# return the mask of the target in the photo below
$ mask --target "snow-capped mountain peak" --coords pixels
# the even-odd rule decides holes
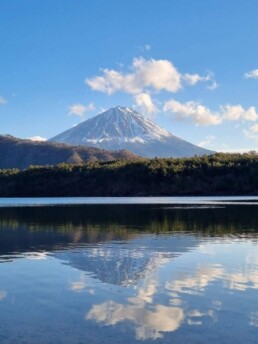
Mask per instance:
[[[127,149],[137,154],[145,156],[188,156],[196,154],[204,154],[210,152],[203,149],[178,138],[146,117],[139,113],[133,109],[127,107],[117,106],[83,122],[76,126],[50,139],[50,141],[54,141],[78,145],[83,145],[114,150],[121,149]]]
[[[93,118],[92,118],[76,127],[83,131],[84,138],[82,138],[84,143],[90,142],[95,143],[115,140],[123,142],[139,142],[144,143],[153,140],[163,140],[167,137],[171,136],[171,134],[131,108],[118,106],[108,110]]]

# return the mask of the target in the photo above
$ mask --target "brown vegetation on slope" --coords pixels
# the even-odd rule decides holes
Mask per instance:
[[[82,146],[73,146],[65,144],[50,142],[37,142],[29,140],[19,139],[9,135],[0,136],[0,169],[5,169],[16,168],[23,169],[27,168],[31,165],[43,166],[46,165],[56,165],[62,163],[77,164],[81,164],[88,161],[113,161],[119,159],[133,159],[137,157],[136,155],[126,150],[112,151],[90,147]]]

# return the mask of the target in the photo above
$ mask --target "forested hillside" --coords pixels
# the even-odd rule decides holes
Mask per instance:
[[[24,171],[13,169],[0,171],[0,196],[120,196],[155,196],[164,195],[168,196],[185,195],[251,195],[258,194],[258,157],[254,152],[243,154],[226,154],[220,153],[209,156],[175,159],[163,159],[119,160],[111,162],[89,162],[83,165],[75,165],[63,164],[51,167],[32,167]]]
[[[49,142],[34,142],[30,140],[19,139],[9,135],[0,136],[0,169],[13,168],[25,169],[32,165],[54,165],[62,163],[79,164],[88,161],[108,161],[120,159],[131,159],[137,156],[136,155],[126,150],[112,151],[90,147],[82,146],[75,146],[66,144]]]

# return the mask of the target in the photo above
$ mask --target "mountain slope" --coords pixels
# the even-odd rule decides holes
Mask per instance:
[[[80,146],[73,146],[65,144],[46,142],[33,142],[30,140],[19,139],[8,135],[2,136],[0,134],[0,169],[15,168],[23,169],[28,167],[31,165],[55,165],[61,163],[66,163],[79,164],[86,161],[111,161],[119,159],[131,159],[136,158],[136,155],[124,150],[111,152],[106,150],[101,150],[96,148]]]
[[[123,149],[129,150],[139,155],[147,157],[188,157],[196,155],[211,154],[213,152],[194,145],[177,137],[137,112],[132,109],[123,107],[116,107],[108,110],[50,139],[49,141],[61,142],[78,145],[84,145],[112,150]]]

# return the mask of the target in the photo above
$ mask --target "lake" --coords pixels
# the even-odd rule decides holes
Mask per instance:
[[[115,343],[235,343],[257,343],[258,331],[258,197],[242,197],[168,198],[153,198],[6,199],[0,199],[0,344]]]

